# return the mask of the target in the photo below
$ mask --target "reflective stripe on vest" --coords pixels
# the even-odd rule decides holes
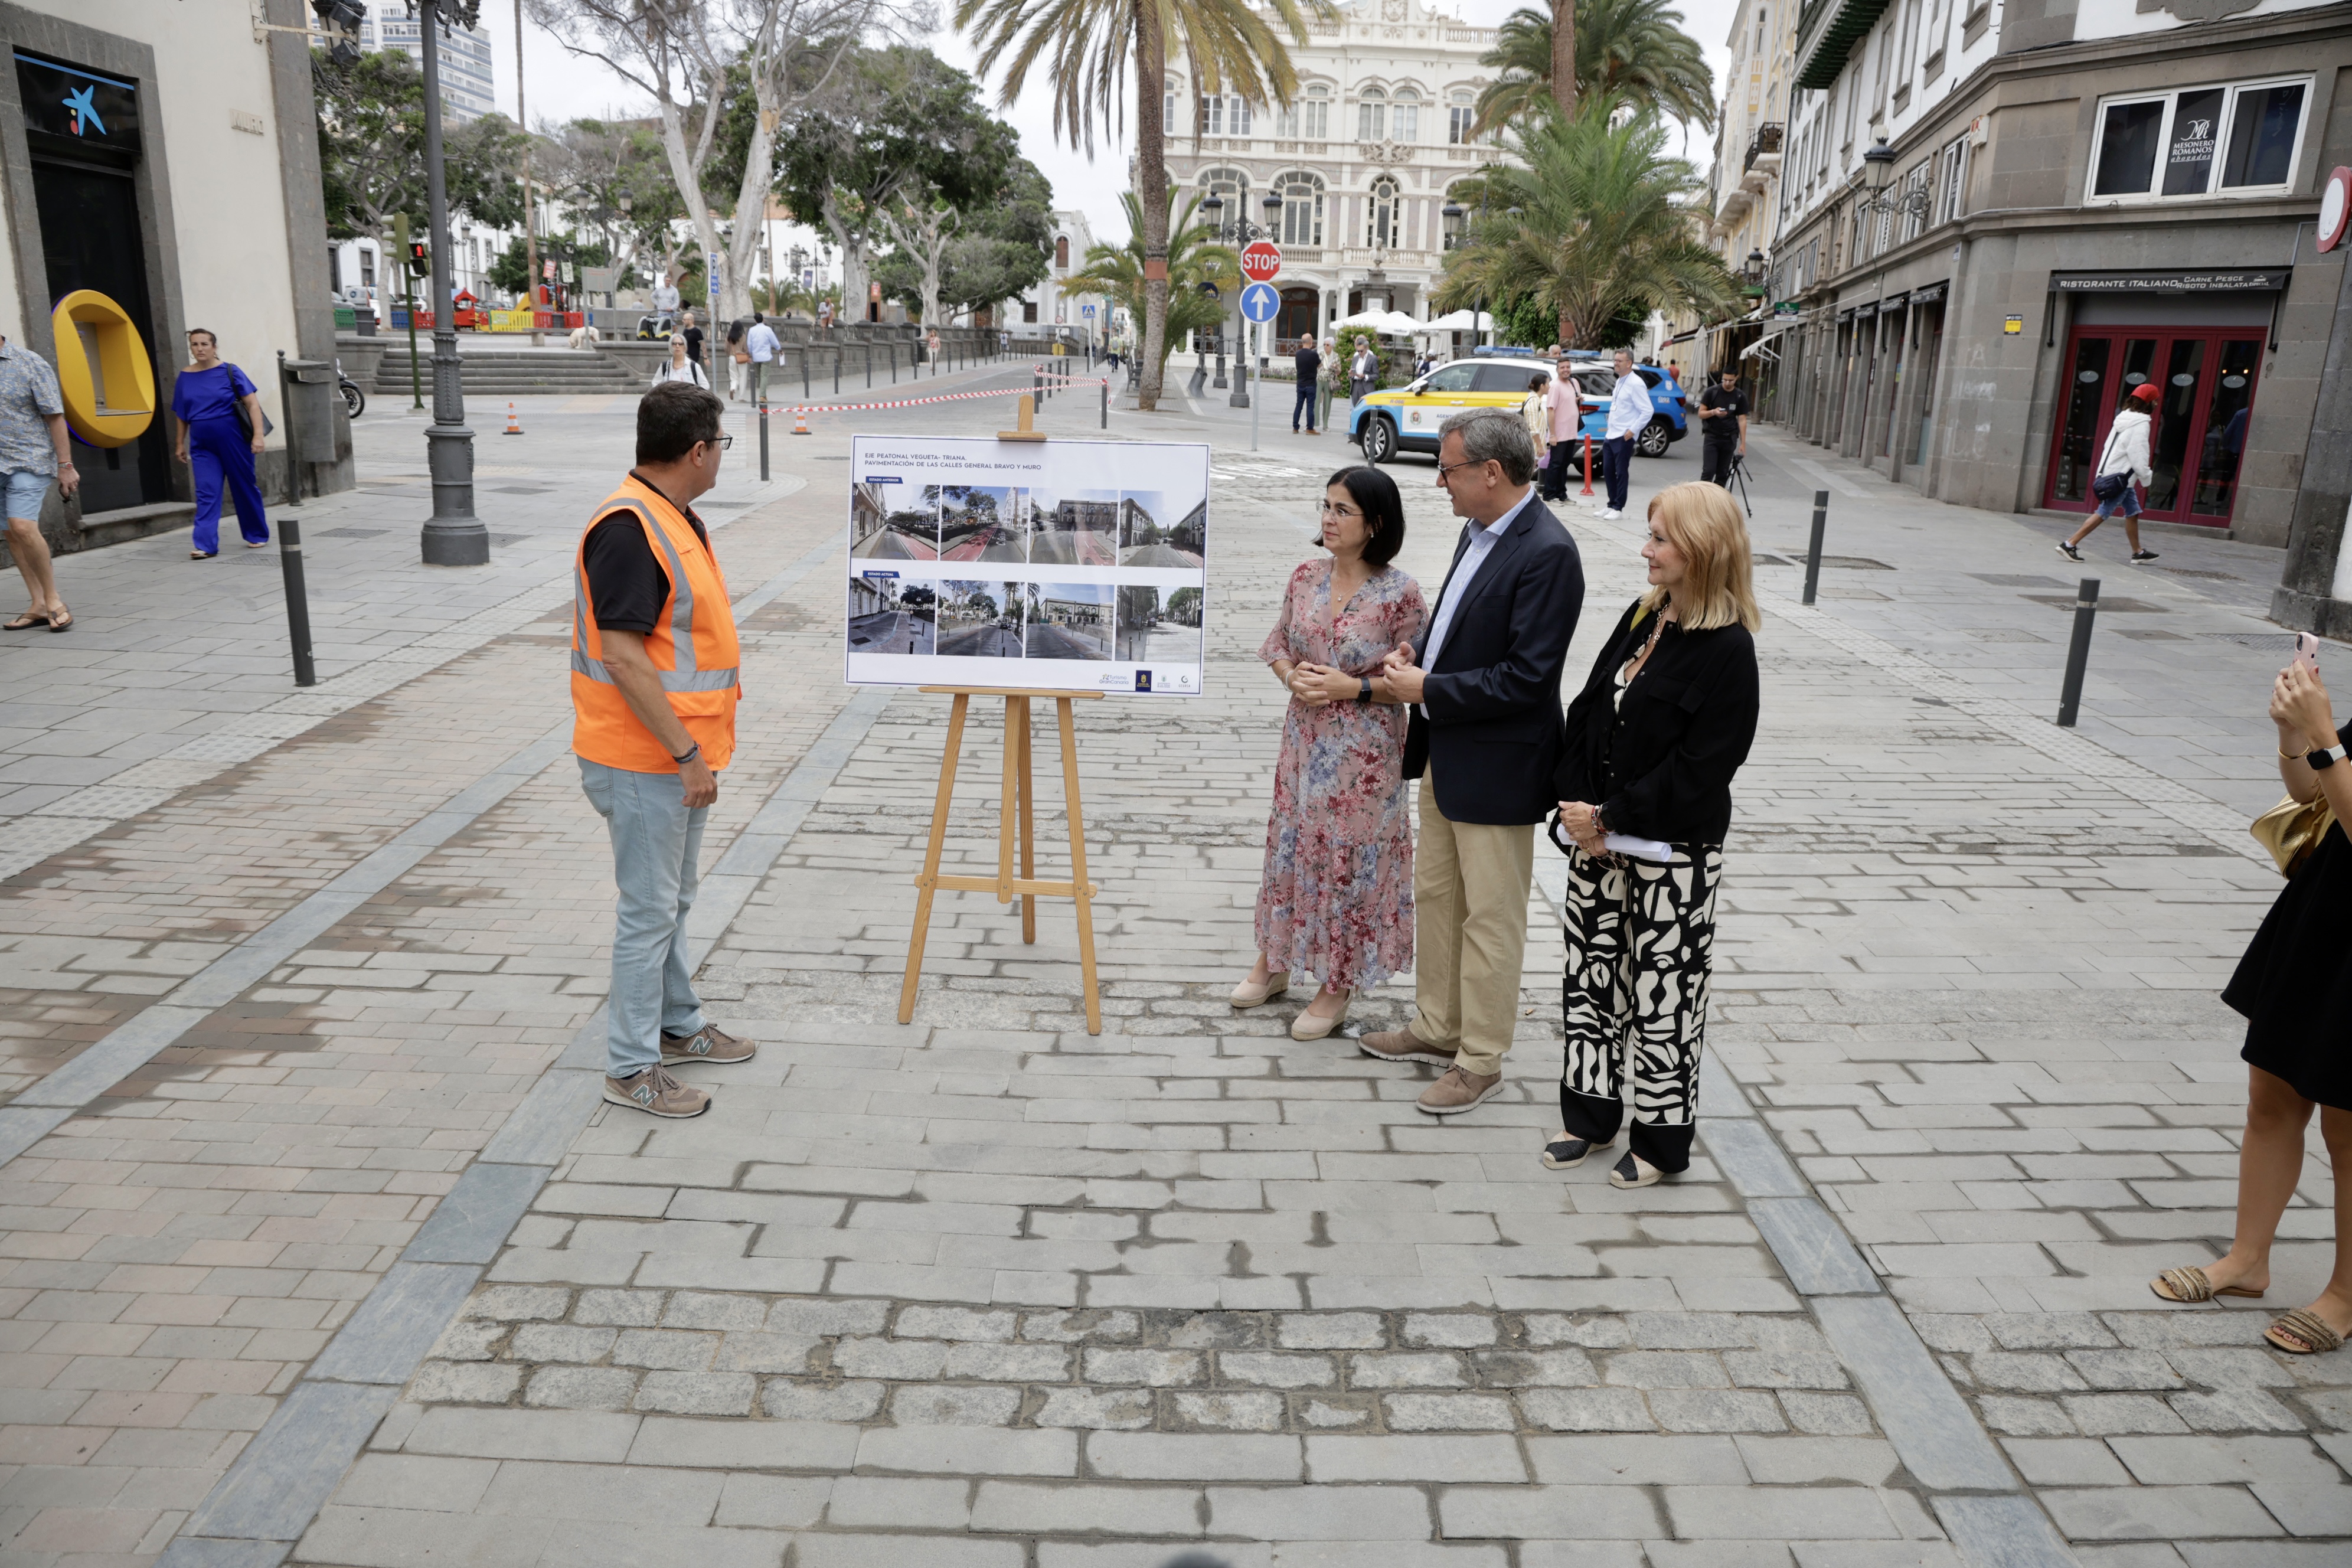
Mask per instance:
[[[597,521],[625,510],[636,514],[645,531],[664,554],[672,586],[671,641],[677,668],[656,671],[664,692],[722,691],[739,685],[739,668],[699,670],[693,633],[694,615],[693,590],[684,564],[667,536],[640,503],[625,500],[615,502]],[[617,685],[602,661],[590,657],[585,651],[590,605],[583,572],[575,574],[575,626],[572,670],[603,685]]]

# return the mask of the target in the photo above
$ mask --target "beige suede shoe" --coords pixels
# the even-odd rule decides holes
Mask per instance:
[[[1311,1041],[1325,1038],[1337,1031],[1345,1021],[1351,996],[1343,995],[1339,1012],[1328,1018],[1311,1011],[1303,1011],[1293,1019],[1289,1032],[1294,1040]]]
[[[1456,1059],[1457,1047],[1434,1046],[1422,1040],[1408,1028],[1363,1035],[1358,1042],[1363,1053],[1376,1058],[1397,1063],[1419,1063],[1450,1068]]]
[[[1480,1075],[1468,1072],[1457,1064],[1452,1067],[1423,1092],[1416,1101],[1420,1109],[1432,1114],[1447,1115],[1466,1111],[1498,1092],[1503,1085],[1503,1074]]]
[[[1231,1005],[1237,1009],[1244,1009],[1259,1005],[1287,992],[1288,972],[1275,972],[1261,984],[1245,979],[1235,987],[1229,998]]]

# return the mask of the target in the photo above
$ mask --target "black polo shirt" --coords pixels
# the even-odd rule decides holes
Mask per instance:
[[[583,552],[593,617],[599,629],[648,634],[654,630],[671,589],[670,579],[634,510],[617,510],[590,529]],[[707,529],[690,507],[680,506],[679,510],[708,549]]]
[[[1702,420],[1702,429],[1709,439],[1727,438],[1738,434],[1739,419],[1751,412],[1751,403],[1745,389],[1737,385],[1727,390],[1718,383],[1708,386],[1701,395],[1698,401],[1701,408],[1725,411],[1724,415]]]

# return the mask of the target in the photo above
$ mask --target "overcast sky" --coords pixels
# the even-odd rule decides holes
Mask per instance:
[[[1006,116],[1021,133],[1024,153],[1043,170],[1054,184],[1055,206],[1084,210],[1099,239],[1123,238],[1126,225],[1117,198],[1127,187],[1128,146],[1098,137],[1094,160],[1055,142],[1046,95],[1035,82]],[[646,113],[651,106],[601,64],[572,57],[558,41],[526,23],[524,42],[529,106],[533,123],[594,115]],[[1726,38],[1737,0],[1680,0],[1687,28],[1698,38],[1717,76],[1718,98],[1728,58]],[[482,21],[492,38],[499,109],[512,115],[515,108],[514,46],[517,0],[488,0]],[[1496,26],[1515,8],[1519,0],[1454,0],[1455,9],[1473,24]],[[928,40],[940,56],[970,71],[974,55],[965,39],[948,28]],[[1704,162],[1712,151],[1703,132],[1690,137],[1690,156]],[[992,103],[993,83],[983,86]]]

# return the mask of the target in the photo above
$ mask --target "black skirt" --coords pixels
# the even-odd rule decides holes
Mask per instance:
[[[2340,823],[2335,824],[2282,891],[2255,934],[2221,998],[2250,1021],[2242,1059],[2287,1082],[2302,1098],[2326,1106],[2352,1110],[2352,1040],[2342,1022],[2352,1010],[2352,847]]]

